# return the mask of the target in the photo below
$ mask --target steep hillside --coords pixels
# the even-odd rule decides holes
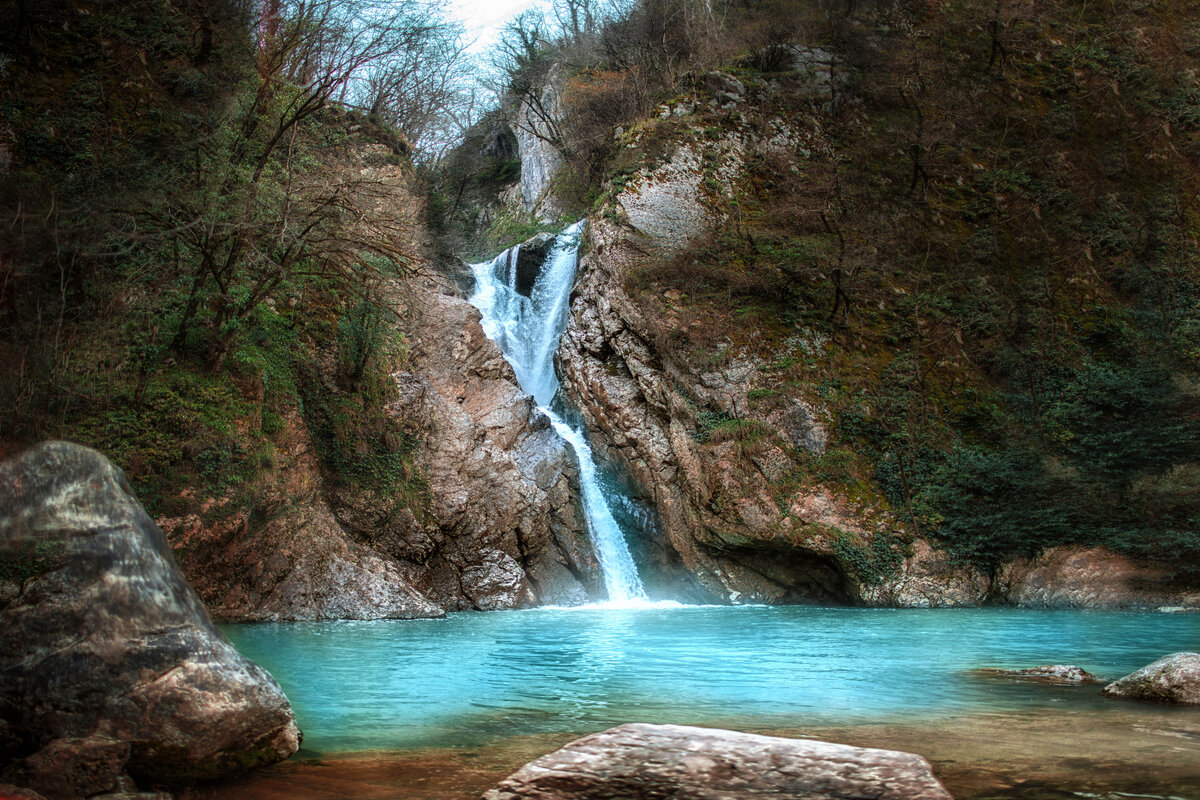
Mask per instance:
[[[10,3],[15,27],[6,30],[2,139],[5,225],[0,285],[1,453],[7,455],[44,438],[65,438],[96,447],[119,464],[174,546],[189,580],[216,615],[228,619],[408,617],[586,599],[596,571],[579,519],[573,466],[479,326],[477,313],[430,266],[421,197],[406,140],[394,130],[332,101],[337,74],[303,81],[294,75],[313,54],[297,49],[285,19],[266,36],[237,3],[104,4],[82,0],[49,4]],[[345,59],[365,58],[332,33],[317,42]]]
[[[1014,3],[878,4],[823,9],[803,3],[762,3],[731,9],[711,39],[667,43],[651,80],[641,41],[650,12],[686,17],[692,4],[642,4],[599,35],[604,48],[559,43],[561,103],[564,167],[552,185],[567,214],[588,214],[590,246],[560,357],[566,388],[592,427],[594,439],[659,511],[670,546],[717,595],[773,600],[1156,604],[1194,595],[1200,553],[1198,340],[1200,305],[1196,215],[1200,33],[1187,6],[1026,6]],[[624,51],[604,38],[621,33]]]

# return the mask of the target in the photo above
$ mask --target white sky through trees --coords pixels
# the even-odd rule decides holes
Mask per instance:
[[[492,43],[504,24],[515,15],[531,7],[541,4],[540,0],[450,0],[449,9],[450,15],[463,23],[470,38],[476,40],[471,50],[480,51]]]

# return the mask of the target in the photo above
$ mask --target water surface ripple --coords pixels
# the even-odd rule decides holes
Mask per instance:
[[[673,608],[541,609],[524,611],[452,614],[443,620],[255,624],[223,628],[239,649],[273,673],[294,705],[310,752],[340,752],[480,745],[515,735],[591,731],[629,721],[687,723],[759,729],[919,720],[960,713],[1002,713],[1058,705],[1066,712],[1115,708],[1126,704],[1100,698],[1097,687],[1057,687],[982,678],[970,671],[987,667],[1015,668],[1070,662],[1111,680],[1170,652],[1200,649],[1200,615],[995,609],[913,610],[682,606]]]

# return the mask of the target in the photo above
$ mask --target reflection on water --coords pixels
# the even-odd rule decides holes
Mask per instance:
[[[815,727],[911,724],[1001,714],[1014,725],[1030,710],[1053,709],[1057,718],[1072,714],[1114,715],[1126,705],[1100,698],[1097,686],[1063,687],[982,679],[970,671],[982,667],[1025,667],[1049,663],[1074,663],[1105,678],[1116,678],[1168,652],[1200,649],[1200,616],[1072,611],[823,609],[799,607],[688,607],[589,610],[543,609],[529,611],[454,614],[443,620],[233,625],[225,629],[238,648],[276,675],[296,709],[308,752],[321,754],[440,747],[477,747],[518,736],[586,733],[628,721],[687,723],[758,730]],[[1146,708],[1142,726],[1169,728],[1170,710]],[[1196,741],[1178,737],[1173,742],[1192,751]]]
[[[1026,709],[1018,711],[967,714],[931,720],[913,719],[885,724],[821,725],[751,731],[922,753],[932,763],[936,774],[958,800],[1149,800],[1159,799],[1200,800],[1200,712],[1116,703],[1104,710],[1070,711]],[[188,790],[179,800],[430,800],[476,800],[487,789],[521,765],[568,742],[574,735],[561,733],[511,737],[479,747],[416,750],[297,760],[263,770],[233,783]]]

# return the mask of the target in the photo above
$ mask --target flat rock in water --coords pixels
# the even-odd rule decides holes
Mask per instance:
[[[1182,705],[1200,705],[1200,653],[1182,652],[1168,655],[1106,686],[1103,690],[1104,695],[1110,697]]]
[[[928,761],[917,755],[889,750],[867,749],[817,741],[763,736],[724,730],[671,725],[628,724],[579,739],[522,767],[484,795],[484,800],[649,800],[653,798],[692,798],[712,800],[761,800],[765,798],[870,798],[874,800],[953,800],[933,774]]]
[[[114,789],[123,772],[155,781],[172,782],[219,777],[289,757],[297,750],[300,737],[289,702],[269,673],[237,652],[212,623],[202,603],[183,578],[163,534],[138,503],[122,472],[96,451],[66,442],[49,442],[0,465],[0,680],[0,764],[12,762],[6,774],[50,797],[86,796]]]
[[[976,671],[980,674],[992,677],[1009,678],[1047,683],[1072,685],[1103,682],[1101,678],[1075,665],[1044,665],[1035,667],[1015,670],[1003,669],[983,669]]]

